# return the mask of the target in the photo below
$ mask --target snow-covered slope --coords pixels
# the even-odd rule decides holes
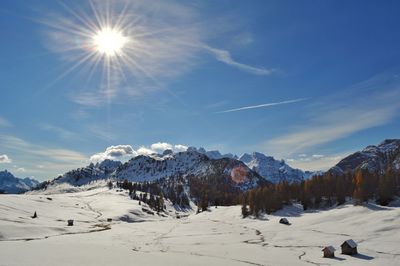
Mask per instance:
[[[243,162],[251,169],[259,174],[267,180],[274,183],[278,183],[281,181],[285,180],[289,182],[301,182],[305,178],[309,177],[311,173],[309,172],[304,172],[301,170],[292,168],[288,165],[282,160],[275,160],[273,157],[264,155],[264,154],[258,152],[254,152],[250,154],[245,153],[238,159]]]
[[[43,195],[39,194],[25,195],[0,195],[0,264],[9,266],[30,265],[38,266],[59,265],[83,265],[87,266],[136,264],[141,265],[230,265],[234,266],[259,265],[379,265],[391,266],[400,265],[400,207],[382,207],[371,204],[360,206],[347,205],[323,211],[303,212],[298,205],[286,208],[273,215],[269,215],[260,220],[249,218],[243,219],[240,214],[240,206],[210,208],[210,210],[199,214],[189,213],[180,213],[180,219],[175,219],[175,210],[167,206],[170,211],[165,215],[150,214],[144,211],[137,201],[129,199],[127,192],[98,187],[93,189],[67,194]],[[346,239],[353,239],[358,245],[359,255],[349,256],[340,254],[340,246]],[[337,250],[333,259],[323,258],[321,248],[332,244]],[[280,217],[287,217],[291,225],[283,225],[279,223]],[[74,226],[67,226],[66,219],[75,219]],[[36,210],[38,218],[34,219],[30,217]],[[106,218],[113,218],[110,223]]]
[[[6,170],[4,171],[0,171],[0,191],[11,194],[16,193],[21,193],[29,190],[39,184],[39,182],[38,181],[31,178],[18,178],[16,177],[11,173]]]
[[[102,162],[94,164],[92,162],[89,166],[72,170],[57,178],[52,182],[57,184],[62,183],[68,183],[72,185],[78,186],[90,183],[90,182],[103,179],[106,179],[110,177],[110,175],[114,173],[122,163],[118,161],[114,161],[107,159]]]
[[[341,172],[354,171],[359,168],[366,169],[370,171],[377,172],[383,172],[390,168],[396,171],[400,171],[400,139],[389,139],[385,140],[377,146],[372,145],[367,147],[361,151],[355,153],[350,155],[343,159],[334,167],[330,170],[337,172]]]

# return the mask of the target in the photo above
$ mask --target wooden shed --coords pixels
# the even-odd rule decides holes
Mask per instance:
[[[358,254],[357,247],[357,245],[354,240],[350,239],[342,243],[341,247],[342,251],[342,254],[351,255],[353,255]]]
[[[287,225],[290,225],[289,220],[288,222],[287,218],[281,218],[279,221],[279,223]]]
[[[326,246],[326,248],[325,246],[323,250],[322,248],[323,253],[323,257],[327,258],[331,258],[335,257],[334,252],[337,250],[332,246]]]

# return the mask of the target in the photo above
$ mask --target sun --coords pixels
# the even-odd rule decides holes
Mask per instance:
[[[112,56],[121,55],[122,51],[124,47],[128,41],[128,38],[123,35],[121,31],[107,27],[99,30],[93,37],[93,43],[96,51],[101,54],[111,57]]]

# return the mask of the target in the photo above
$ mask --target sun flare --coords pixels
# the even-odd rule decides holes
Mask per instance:
[[[103,28],[96,33],[93,37],[93,43],[96,51],[101,54],[109,56],[121,55],[122,50],[127,42],[128,38],[124,36],[121,32],[115,29],[107,28]]]

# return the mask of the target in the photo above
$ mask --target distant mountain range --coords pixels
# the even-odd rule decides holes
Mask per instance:
[[[29,178],[18,178],[16,177],[11,173],[6,170],[4,171],[0,171],[0,192],[3,193],[13,194],[22,193],[27,191],[33,188],[39,184],[40,183],[36,180]]]
[[[111,178],[117,180],[126,180],[134,182],[149,182],[157,180],[170,178],[191,177],[206,178],[204,177],[216,176],[229,182],[234,186],[243,189],[252,188],[265,181],[260,175],[250,169],[242,162],[235,159],[222,157],[218,159],[211,159],[204,153],[191,148],[184,152],[175,153],[167,151],[162,154],[142,155],[137,156],[124,163],[106,160],[101,163],[94,164],[68,172],[54,180],[53,183],[69,183],[73,185],[83,185],[95,180]]]
[[[311,172],[303,172],[302,170],[292,168],[282,160],[278,161],[272,157],[259,153],[245,154],[240,157],[230,154],[222,154],[218,151],[207,151],[202,148],[198,149],[190,146],[187,151],[175,153],[168,149],[162,154],[141,155],[133,158],[124,164],[110,160],[106,160],[101,163],[94,164],[68,172],[54,181],[58,183],[66,182],[75,185],[82,185],[95,180],[109,178],[138,182],[153,181],[164,178],[193,176],[202,177],[213,175],[217,173],[230,178],[238,186],[251,187],[262,181],[277,183],[284,180],[291,182],[300,182],[311,175]],[[243,176],[239,177],[238,172]]]
[[[96,180],[106,179],[123,180],[138,182],[150,182],[158,180],[173,178],[186,178],[195,177],[201,179],[215,177],[221,182],[227,182],[230,186],[244,190],[254,187],[263,183],[278,183],[282,181],[299,182],[310,177],[316,173],[290,167],[284,160],[277,160],[272,157],[256,152],[250,154],[246,153],[239,157],[232,154],[222,154],[218,151],[207,151],[202,148],[189,147],[187,151],[175,153],[168,149],[161,154],[141,155],[135,157],[124,163],[118,161],[106,160],[100,163],[92,164],[85,167],[72,170],[53,180],[49,184],[67,183],[77,186],[83,185]],[[389,168],[400,171],[400,139],[387,139],[377,146],[369,146],[362,150],[346,157],[329,170],[339,174],[354,171],[359,168],[382,172]],[[7,171],[2,171],[0,175],[0,190],[7,193],[18,193],[23,192],[37,185],[37,181],[27,178],[23,179],[17,178]]]

